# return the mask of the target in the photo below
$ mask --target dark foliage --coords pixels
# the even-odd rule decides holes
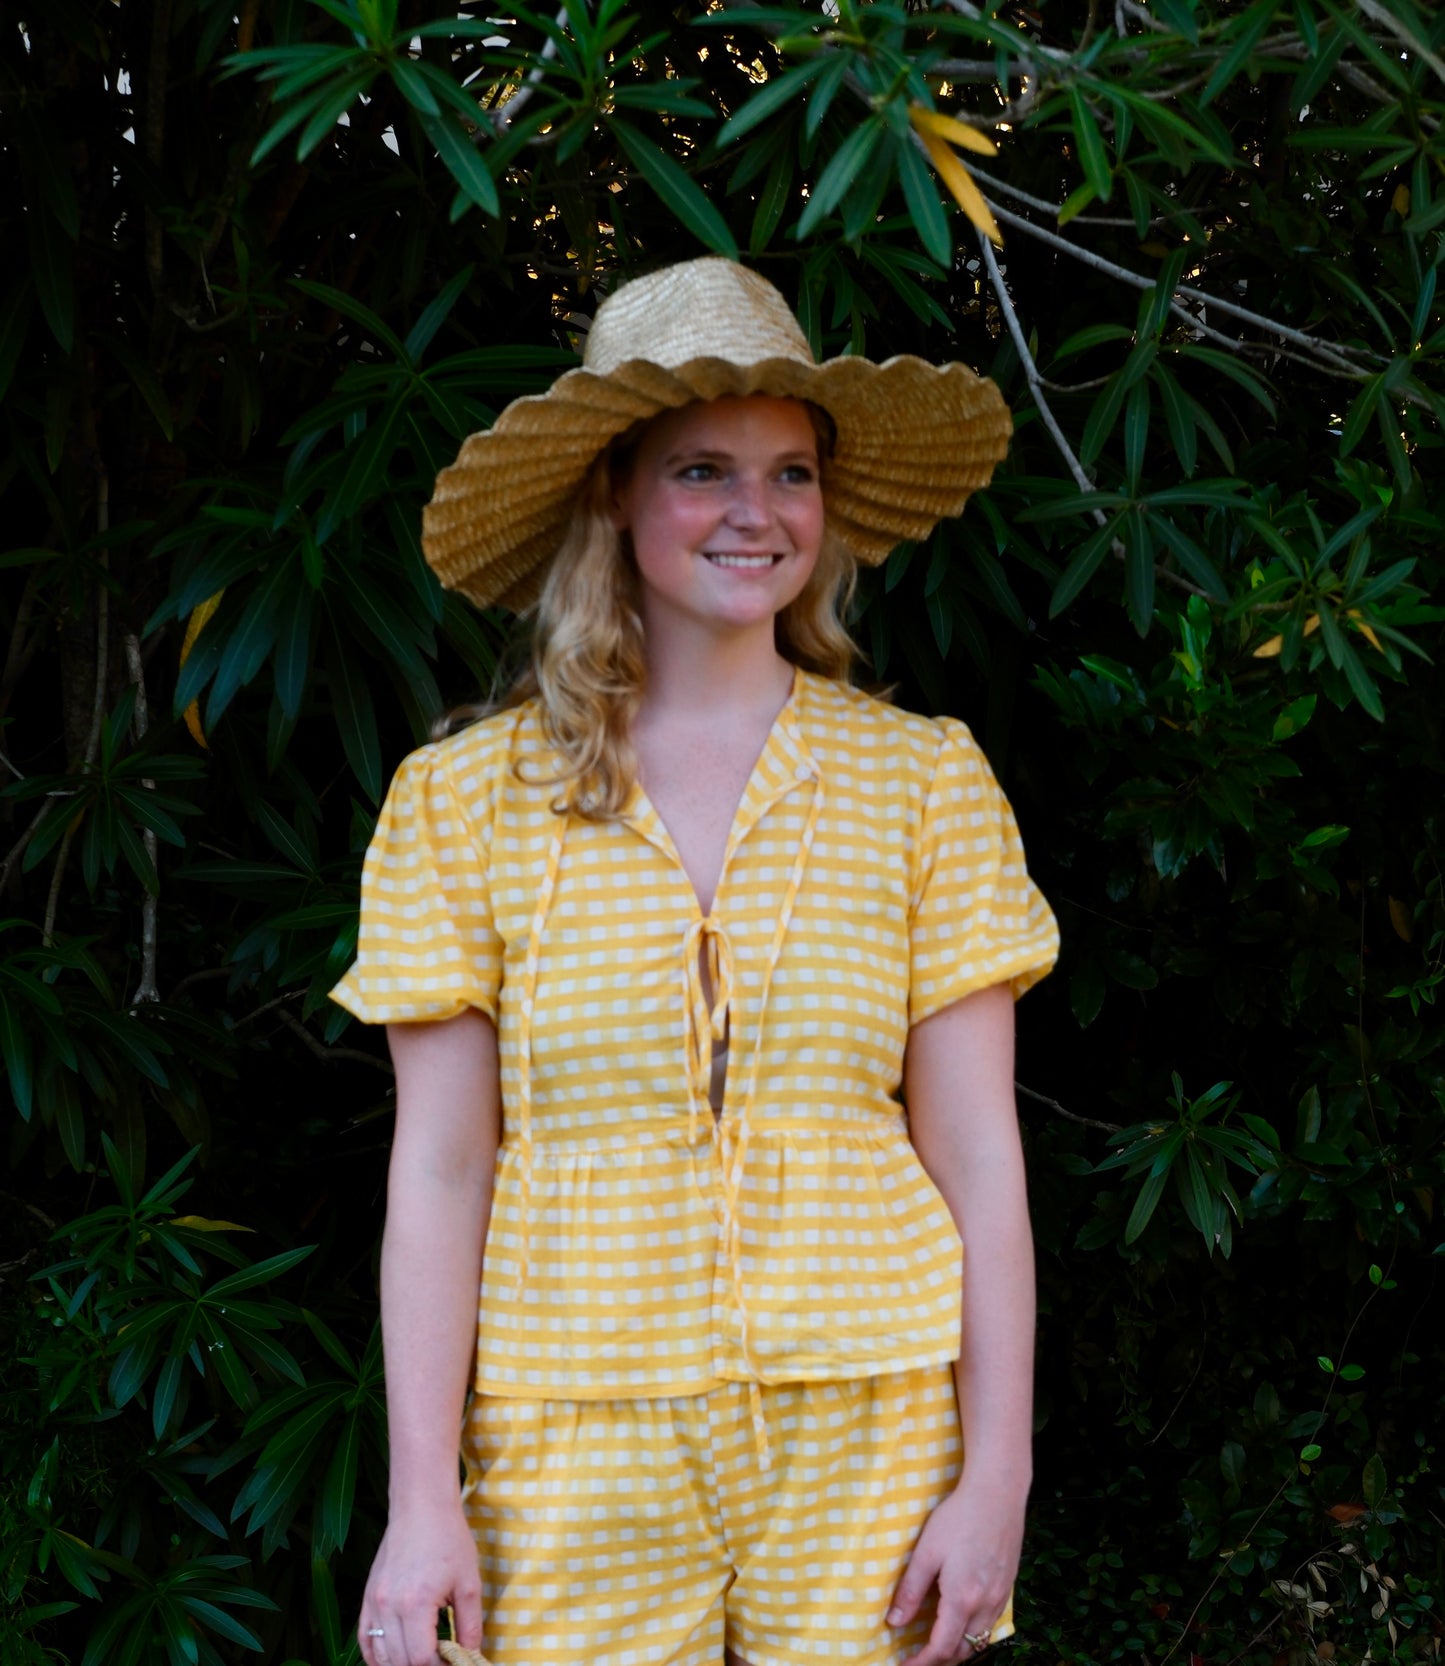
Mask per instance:
[[[1059,973],[1021,1007],[1021,1096],[1042,1255],[1040,1472],[1019,1611],[1021,1660],[1242,1665],[1441,1658],[1445,1493],[1436,1464],[1442,1372],[1445,903],[1442,726],[1441,256],[1445,14],[1401,0],[1204,0],[701,8],[568,0],[556,15],[368,0],[56,0],[9,18],[0,37],[0,223],[12,254],[1,279],[0,1017],[9,1141],[0,1392],[0,1663],[341,1662],[383,1505],[384,1435],[373,1276],[390,1113],[384,1054],[324,999],[353,946],[359,863],[385,777],[441,708],[490,686],[506,629],[440,593],[417,548],[418,508],[461,437],[571,362],[597,298],[620,277],[709,247],[746,254],[788,291],[820,350],[964,357],[1000,380],[1019,417],[1009,465],[960,522],[864,577],[857,630],[902,700],[967,718],[1000,766],[1067,945]]]

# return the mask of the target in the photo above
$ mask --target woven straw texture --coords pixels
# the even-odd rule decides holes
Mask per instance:
[[[469,1650],[451,1641],[443,1640],[438,1643],[438,1653],[447,1666],[492,1666],[487,1656],[479,1650]]]
[[[806,399],[827,410],[837,429],[836,449],[827,469],[827,510],[832,528],[860,561],[875,565],[901,540],[924,538],[941,519],[957,514],[1005,455],[1013,424],[997,387],[959,362],[937,367],[910,355],[876,363],[851,355],[816,364],[805,337],[778,290],[757,274],[721,258],[707,256],[625,284],[599,308],[580,368],[564,373],[546,394],[517,399],[502,412],[492,430],[468,437],[455,464],[442,472],[423,520],[424,553],[443,583],[482,605],[497,603],[518,611],[533,600],[569,521],[576,495],[591,462],[609,442],[636,423],[693,401],[757,393]]]

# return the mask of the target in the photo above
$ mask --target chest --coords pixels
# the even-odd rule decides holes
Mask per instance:
[[[766,735],[758,734],[692,736],[682,734],[639,737],[637,748],[640,782],[671,840],[705,916],[711,912],[733,824]]]

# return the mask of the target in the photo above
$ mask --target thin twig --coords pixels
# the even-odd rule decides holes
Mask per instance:
[[[1008,330],[1020,357],[1025,377],[1042,419],[1060,452],[1069,471],[1082,491],[1093,493],[1095,486],[1064,434],[1043,392],[1043,381],[1028,345],[1010,295],[998,266],[991,240],[980,230],[978,239],[984,262]],[[1106,518],[1101,510],[1095,510],[1095,519],[1102,525]]]
[[[1089,1118],[1070,1111],[1056,1100],[1029,1088],[1016,1080],[1014,1084],[1016,1092],[1032,1100],[1042,1104],[1072,1122],[1106,1132],[1113,1133],[1121,1131],[1122,1125]]]
[[[0,895],[2,895],[8,882],[12,866],[21,856],[50,807],[48,802],[43,802],[28,825],[9,850],[0,866]]]
[[[287,1028],[293,1031],[297,1036],[317,1058],[327,1062],[350,1062],[364,1064],[390,1075],[394,1074],[392,1066],[386,1061],[358,1049],[343,1047],[328,1047],[316,1038],[302,1023],[289,1013],[281,1011],[278,1015]]]
[[[199,983],[233,976],[235,968],[230,967],[203,968],[192,972],[181,978],[171,991],[168,1000],[173,1004],[182,992]]]
[[[1006,284],[999,269],[990,239],[980,229],[978,239],[991,282],[1021,361],[1025,377],[1040,415],[1059,449],[1067,467],[1082,491],[1093,494],[1097,489],[1065,436],[1044,395],[1043,381],[1028,345]],[[1165,566],[1155,563],[1154,570],[1160,580],[1189,594],[1214,601],[1209,592]],[[1120,539],[1111,538],[1111,550],[1116,560],[1127,560],[1127,554]],[[1094,508],[1089,512],[1098,526],[1106,526],[1108,518],[1102,508]]]
[[[156,977],[157,969],[157,927],[159,895],[158,839],[154,830],[147,826],[142,829],[142,842],[156,878],[156,892],[147,888],[142,905],[141,972],[133,1003],[154,1002],[159,999]],[[132,728],[138,745],[144,740],[149,724],[143,661],[138,637],[133,633],[126,633],[124,643],[127,664],[135,695]],[[154,779],[142,778],[141,785],[145,790],[154,790]]]
[[[1145,1445],[1152,1446],[1161,1439],[1190,1394],[1202,1370],[1203,1364],[1207,1356],[1208,1325],[1206,1320],[1200,1339],[1196,1364],[1190,1378],[1164,1422]]]
[[[0,1200],[23,1209],[35,1218],[49,1232],[53,1233],[58,1223],[32,1202],[7,1191],[0,1193]]]
[[[558,50],[558,35],[565,27],[568,17],[567,9],[563,5],[554,18],[554,28],[558,33],[550,34],[538,53],[536,61],[521,84],[508,100],[488,112],[498,138],[503,134],[530,100],[545,77],[547,63],[555,57]]]
[[[1227,1572],[1230,1558],[1225,1557],[1185,1621],[1175,1642],[1158,1665],[1165,1666],[1178,1652],[1200,1612]],[[1297,1477],[1292,1470],[1279,1484],[1269,1499],[1259,1511],[1238,1541],[1241,1545],[1249,1542],[1288,1488],[1296,1483]],[[1366,1312],[1380,1293],[1381,1286],[1374,1286],[1368,1293],[1346,1330],[1343,1341],[1335,1358],[1345,1360],[1354,1334]],[[1323,1427],[1340,1378],[1338,1372],[1331,1376],[1324,1400],[1316,1417],[1312,1439]]]
[[[97,587],[96,670],[91,720],[82,766],[82,774],[93,766],[98,751],[104,715],[109,668],[109,626],[108,587],[103,583]],[[47,899],[43,930],[43,944],[48,947],[52,942],[62,880],[72,845],[84,812],[76,816],[67,829],[59,849]],[[109,528],[108,475],[103,462],[96,458],[97,484],[96,517],[97,532],[103,535]],[[108,568],[108,552],[102,549],[98,562],[103,571]]]
[[[1425,43],[1418,39],[1403,21],[1378,0],[1355,0],[1356,8],[1386,30],[1410,51],[1416,53],[1431,69],[1440,81],[1445,82],[1445,63]]]
[[[1237,304],[1195,288],[1182,285],[1174,291],[1175,296],[1193,299],[1302,347],[1323,359],[1333,360],[1335,368],[1358,380],[1368,374],[1366,366],[1354,362],[1345,355],[1356,354],[1384,363],[1382,356],[1371,351],[1328,342],[1295,329]],[[1154,288],[1155,279],[1128,269],[1021,216],[990,200],[989,205],[996,217],[1089,266],[1140,290]]]
[[[272,1011],[290,1001],[301,998],[305,991],[300,989],[286,992],[267,1001],[235,1021],[232,1027],[233,1032],[268,1012]]]

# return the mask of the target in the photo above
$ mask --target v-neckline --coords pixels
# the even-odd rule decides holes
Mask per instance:
[[[735,850],[768,807],[799,781],[817,774],[817,768],[797,732],[796,719],[804,688],[805,672],[795,666],[790,689],[771,724],[736,805],[726,839],[710,908],[705,910],[665,821],[638,778],[621,818],[667,857],[685,885],[695,918],[706,920],[715,917]]]

